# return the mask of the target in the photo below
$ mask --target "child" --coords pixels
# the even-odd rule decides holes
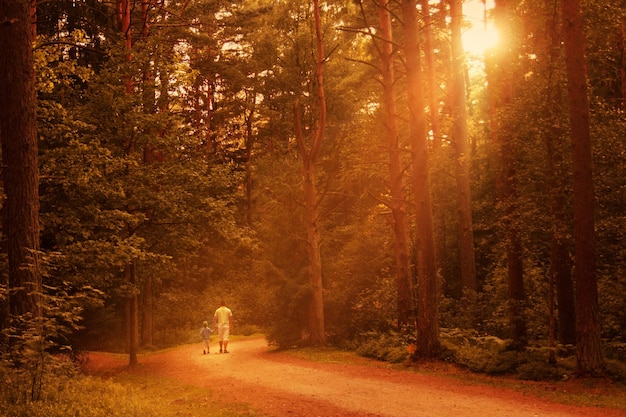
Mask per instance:
[[[203,325],[204,327],[201,329],[200,334],[203,340],[204,347],[203,354],[208,354],[209,352],[209,348],[210,336],[213,330],[208,327],[208,322],[204,320]]]

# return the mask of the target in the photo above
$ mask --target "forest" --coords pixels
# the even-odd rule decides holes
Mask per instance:
[[[565,371],[581,376],[614,374],[626,358],[626,6],[619,0],[481,0],[58,0],[50,1],[0,0],[0,139],[2,143],[2,212],[0,270],[0,354],[3,371],[22,368],[33,384],[51,354],[103,350],[126,353],[132,366],[139,352],[198,341],[197,331],[224,299],[233,311],[236,334],[262,333],[275,346],[336,346],[388,361],[446,360],[486,373],[523,373],[529,378],[559,377]]]

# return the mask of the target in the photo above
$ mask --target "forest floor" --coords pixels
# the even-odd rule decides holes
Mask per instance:
[[[312,361],[270,348],[262,337],[232,342],[229,347],[230,353],[218,353],[217,343],[212,342],[211,354],[203,355],[200,343],[139,356],[139,365],[129,368],[127,356],[96,352],[91,352],[85,364],[86,373],[109,378],[121,373],[135,373],[145,377],[172,379],[197,389],[209,391],[221,401],[230,404],[242,404],[254,410],[255,415],[277,417],[332,417],[336,416],[349,417],[449,417],[626,417],[626,410],[588,406],[568,405],[551,401],[548,397],[556,390],[562,390],[564,398],[569,393],[585,392],[593,400],[594,393],[600,396],[626,396],[623,388],[606,381],[571,380],[556,383],[516,382],[510,388],[502,378],[468,377],[465,371],[443,364],[433,364],[417,371],[392,367],[385,363],[362,358],[350,363],[340,363]]]

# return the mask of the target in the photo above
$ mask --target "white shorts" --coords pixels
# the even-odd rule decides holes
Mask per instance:
[[[228,341],[229,339],[229,325],[222,325],[218,327],[218,331],[219,341]]]

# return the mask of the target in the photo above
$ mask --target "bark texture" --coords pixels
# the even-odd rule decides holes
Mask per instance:
[[[4,310],[2,319],[6,321],[8,313],[12,316],[21,316],[27,314],[37,317],[41,316],[39,295],[42,285],[39,263],[40,237],[38,188],[39,184],[38,149],[36,123],[36,102],[30,0],[0,0],[0,138],[2,149],[2,178],[6,199],[3,205],[3,232],[6,236],[9,268],[8,274],[9,294],[8,311]]]
[[[401,153],[397,123],[396,96],[394,90],[395,79],[391,17],[389,10],[389,0],[379,0],[378,5],[380,24],[380,36],[383,42],[380,48],[381,69],[382,77],[386,146],[388,150],[389,186],[391,196],[390,207],[393,221],[392,225],[395,237],[397,298],[398,310],[398,329],[415,330],[415,310],[413,296],[413,284],[410,267],[410,255],[408,233],[408,223],[406,197],[403,191],[403,169],[401,161]]]
[[[415,199],[417,272],[418,278],[418,296],[416,356],[424,358],[434,357],[439,347],[439,310],[438,297],[439,293],[437,280],[432,205],[430,187],[428,146],[426,126],[424,89],[422,83],[421,62],[419,46],[419,34],[417,18],[416,0],[402,0],[402,13],[404,25],[404,43],[406,58],[407,83],[411,148],[412,152],[413,178],[413,190]]]
[[[592,173],[592,155],[589,120],[589,106],[587,94],[587,71],[585,55],[585,40],[583,30],[581,9],[579,0],[561,0],[561,7],[563,23],[566,69],[567,69],[569,108],[572,146],[574,215],[575,252],[576,309],[577,329],[577,365],[579,374],[599,374],[605,369],[602,356],[595,255],[594,204],[594,191]]]

